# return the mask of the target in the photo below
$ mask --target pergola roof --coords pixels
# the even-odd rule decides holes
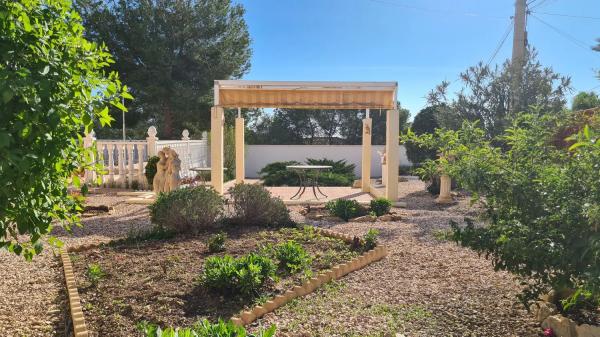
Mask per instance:
[[[216,80],[214,90],[214,102],[215,106],[227,108],[273,108],[277,107],[286,108],[329,109],[396,109],[396,102],[397,82],[332,82],[268,81],[223,80]]]

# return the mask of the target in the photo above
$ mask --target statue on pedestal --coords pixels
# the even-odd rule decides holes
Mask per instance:
[[[166,177],[164,187],[165,192],[172,191],[180,187],[180,179],[181,161],[178,156],[178,155],[174,150],[166,147],[163,151],[166,149],[168,155],[167,162],[167,166]]]
[[[156,173],[153,179],[153,193],[158,194],[164,191],[164,184],[167,172],[167,159],[165,155],[165,152],[161,150],[162,151],[158,151],[158,155],[159,159],[156,166]]]

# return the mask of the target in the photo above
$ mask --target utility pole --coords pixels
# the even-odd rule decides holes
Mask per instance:
[[[523,70],[525,59],[527,41],[526,22],[527,18],[526,5],[526,0],[516,0],[515,4],[514,27],[513,41],[512,58],[513,77],[512,84],[512,102],[510,111],[512,114],[519,112],[520,106],[521,87],[523,78]]]

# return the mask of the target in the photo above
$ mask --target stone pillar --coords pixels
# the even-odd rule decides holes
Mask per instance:
[[[448,175],[444,174],[443,173],[440,177],[440,193],[437,199],[436,200],[437,203],[443,204],[452,203],[453,201],[451,194],[451,179]]]
[[[238,116],[235,120],[235,164],[236,170],[235,174],[236,178],[236,183],[243,183],[245,176],[244,139],[244,130],[245,124],[244,118]]]
[[[223,132],[224,124],[224,110],[220,107],[213,107],[211,110],[211,180],[212,187],[219,193],[224,194],[223,173],[223,163],[224,141],[224,136]]]
[[[148,137],[146,138],[147,144],[147,151],[148,157],[156,156],[157,154],[156,142],[158,139],[158,137],[156,137],[157,133],[157,130],[155,126],[150,126],[147,131]]]
[[[387,168],[385,174],[386,187],[385,188],[385,197],[393,202],[398,200],[399,152],[399,112],[396,110],[387,110],[386,127],[386,158]]]
[[[371,153],[372,149],[371,145],[372,137],[372,119],[367,117],[368,118],[363,119],[362,146],[361,173],[361,183],[362,191],[368,193],[370,190],[371,164]]]

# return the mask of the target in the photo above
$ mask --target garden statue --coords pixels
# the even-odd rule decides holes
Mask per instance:
[[[161,150],[162,151],[158,151],[159,160],[156,165],[156,173],[153,179],[153,190],[155,194],[160,194],[158,193],[164,192],[164,185],[167,172],[167,159],[165,155],[165,152]]]
[[[168,154],[167,163],[167,167],[164,185],[164,191],[167,192],[172,191],[178,188],[180,184],[180,177],[181,161],[178,156],[175,150],[168,148],[162,149]]]
[[[386,148],[384,145],[383,151],[377,151],[380,157],[382,168],[382,176],[381,181],[382,185],[386,185],[387,173],[387,163],[386,152]]]

